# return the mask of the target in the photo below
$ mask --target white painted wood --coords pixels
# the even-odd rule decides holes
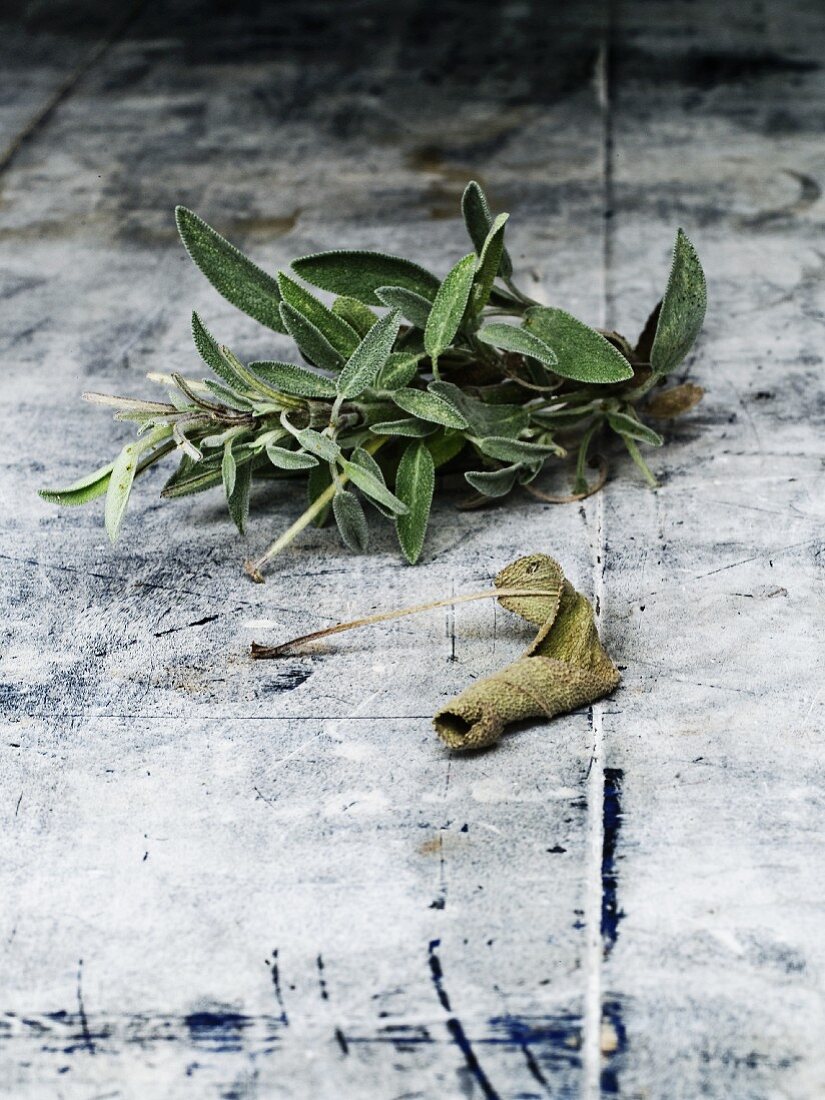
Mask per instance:
[[[4,996],[0,1038],[0,1092],[16,1097],[575,1097],[816,1097],[822,1090],[820,775],[823,473],[820,225],[822,75],[814,64],[815,5],[796,0],[783,20],[731,11],[721,30],[708,5],[629,5],[548,15],[542,4],[468,13],[467,7],[357,4],[331,37],[325,5],[281,6],[253,17],[145,10],[78,83],[0,175],[5,422],[2,443],[2,913]],[[273,270],[296,254],[337,244],[404,252],[443,272],[467,247],[454,212],[466,177],[477,172],[512,220],[512,252],[535,294],[633,334],[661,289],[676,223],[694,238],[710,274],[712,309],[691,373],[709,395],[651,460],[664,485],[650,494],[621,459],[605,494],[578,508],[522,502],[470,515],[440,503],[421,566],[403,566],[387,532],[366,559],[350,556],[330,531],[314,531],[284,557],[264,589],[247,582],[239,563],[298,515],[303,502],[264,487],[246,541],[235,536],[217,495],[160,504],[161,471],[138,484],[120,545],[107,546],[99,508],[55,511],[33,489],[80,475],[106,459],[129,431],[77,400],[83,388],[151,393],[146,370],[197,370],[186,332],[192,306],[244,356],[277,355],[289,346],[238,315],[207,287],[176,242],[170,209],[187,202]],[[601,629],[625,682],[601,707],[517,732],[491,754],[452,758],[437,744],[428,719],[445,697],[515,656],[526,640],[519,623],[491,604],[475,604],[335,638],[319,656],[257,667],[245,658],[249,640],[276,640],[360,612],[477,588],[524,549],[553,552],[582,590],[599,597]],[[70,26],[49,55],[50,72],[71,71],[87,45]],[[44,102],[40,91],[19,89],[11,131]]]

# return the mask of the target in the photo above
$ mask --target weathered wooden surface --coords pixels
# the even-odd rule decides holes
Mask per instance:
[[[5,421],[2,442],[2,970],[0,1092],[11,1097],[514,1097],[809,1098],[825,1093],[822,655],[823,443],[822,14],[814,0],[779,5],[643,2],[598,6],[424,4],[397,3],[309,4],[256,5],[253,15],[200,5],[146,6],[114,34],[108,11],[32,6],[1,35],[3,148],[16,151],[0,173],[0,280]],[[160,505],[161,470],[138,486],[122,544],[107,546],[98,508],[57,512],[33,496],[36,486],[79,476],[108,457],[127,430],[77,401],[82,388],[148,392],[147,369],[193,369],[186,319],[196,305],[218,334],[251,357],[286,349],[209,291],[176,242],[170,208],[185,201],[274,270],[295,254],[337,244],[405,252],[442,271],[465,250],[456,202],[470,174],[483,178],[497,207],[512,210],[512,251],[533,290],[592,320],[635,331],[661,288],[676,224],[694,237],[710,276],[711,312],[691,373],[709,395],[652,460],[663,487],[650,494],[622,461],[604,495],[563,509],[524,501],[475,515],[440,505],[421,567],[404,567],[386,534],[368,558],[352,558],[329,531],[314,532],[287,554],[265,588],[250,586],[238,563],[299,513],[300,502],[265,488],[244,546],[212,498]],[[517,654],[526,637],[514,619],[484,603],[339,638],[322,656],[255,668],[244,656],[250,638],[277,639],[355,612],[478,587],[521,550],[551,551],[582,589],[600,598],[602,636],[625,671],[623,687],[602,706],[512,735],[493,753],[453,759],[434,740],[428,717],[454,691]]]

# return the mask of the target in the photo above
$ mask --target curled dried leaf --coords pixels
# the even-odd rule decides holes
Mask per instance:
[[[705,391],[701,386],[691,383],[685,383],[657,393],[645,403],[645,412],[650,416],[656,419],[671,419],[681,416],[693,408],[701,401]]]
[[[546,555],[533,554],[511,563],[495,577],[495,586],[502,589],[523,586],[546,591],[546,595],[523,597],[501,597],[501,604],[541,629],[523,656],[500,671],[476,682],[437,712],[433,721],[438,735],[452,749],[478,749],[495,744],[508,724],[534,717],[550,718],[594,701],[610,693],[619,683],[619,673],[599,640],[592,605],[564,577],[560,564]]]

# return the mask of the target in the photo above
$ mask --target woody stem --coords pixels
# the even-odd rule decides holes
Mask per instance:
[[[376,614],[339,624],[295,638],[276,646],[266,646],[253,642],[250,648],[250,655],[256,659],[270,659],[288,655],[289,651],[306,643],[355,628],[448,606],[484,599],[507,597],[528,597],[547,596],[547,591],[521,588],[502,588],[500,589],[487,589],[474,593],[451,597]]]

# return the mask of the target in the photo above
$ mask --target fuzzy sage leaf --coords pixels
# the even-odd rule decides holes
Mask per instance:
[[[707,303],[707,294],[705,276],[695,249],[683,231],[679,228],[674,246],[673,261],[665,293],[659,311],[657,326],[650,355],[651,365],[656,373],[662,375],[670,372],[683,360],[696,338],[703,324]]]
[[[285,331],[279,312],[280,294],[277,281],[261,269],[193,212],[182,206],[177,206],[175,213],[179,234],[191,258],[215,289],[228,301],[242,311],[262,324],[281,334]]]
[[[362,340],[342,370],[337,381],[337,390],[340,397],[350,399],[356,397],[372,384],[389,359],[400,325],[398,311],[392,311],[375,323]]]
[[[396,516],[396,529],[399,543],[408,562],[414,565],[422,551],[430,514],[435,482],[435,468],[432,454],[424,442],[410,444],[405,450],[400,461],[396,481],[396,493],[407,509],[406,514]]]
[[[353,298],[368,306],[381,306],[375,292],[380,287],[396,286],[410,290],[430,300],[434,299],[440,281],[425,269],[410,261],[382,253],[358,250],[335,250],[306,256],[293,261],[292,267],[305,281],[328,292]]]
[[[462,212],[466,228],[475,248],[476,253],[480,256],[493,224],[493,218],[485,195],[480,185],[475,181],[469,181],[462,197]],[[512,263],[507,250],[503,248],[500,257],[498,272],[505,279],[509,278],[513,273]]]
[[[619,382],[633,378],[633,371],[627,359],[603,336],[562,309],[540,306],[528,308],[524,329],[551,347],[557,356],[557,362],[553,367],[554,372],[561,377],[579,381],[599,384]]]
[[[436,372],[439,357],[452,343],[462,321],[468,302],[476,268],[476,256],[471,252],[457,263],[446,276],[437,293],[428,316],[424,333],[424,347],[432,362]]]

